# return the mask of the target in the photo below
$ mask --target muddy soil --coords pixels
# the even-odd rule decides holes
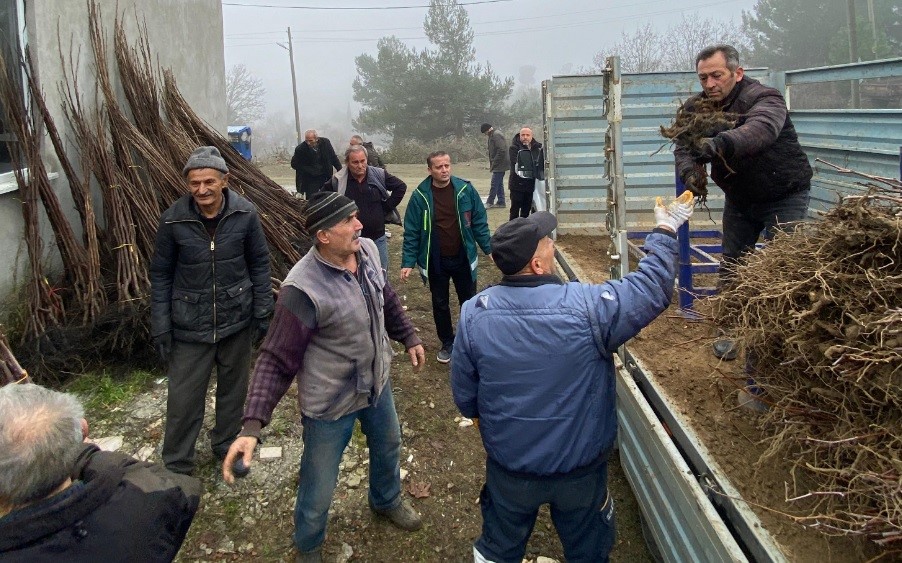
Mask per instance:
[[[451,398],[448,366],[437,363],[435,355],[439,347],[432,320],[429,290],[418,281],[398,282],[402,228],[390,227],[391,278],[427,348],[427,362],[422,372],[414,374],[404,354],[398,354],[392,367],[392,379],[404,442],[401,459],[405,488],[410,491],[429,491],[425,498],[409,498],[425,520],[422,531],[408,534],[373,516],[367,508],[367,453],[365,439],[357,430],[343,460],[323,548],[326,561],[397,562],[472,561],[472,542],[480,533],[481,517],[477,500],[484,478],[485,453],[476,428],[459,426],[460,416]],[[221,469],[210,451],[205,431],[198,443],[198,476],[205,484],[201,507],[177,561],[293,561],[293,512],[302,442],[294,385],[276,408],[272,424],[264,430],[264,448],[281,447],[281,457],[260,461],[258,449],[250,476],[230,487],[221,480]],[[123,435],[122,451],[147,456],[158,463],[166,400],[166,383],[161,374],[152,388],[129,403],[105,411],[89,413],[93,437]],[[615,500],[618,538],[612,557],[614,561],[645,562],[652,561],[642,538],[638,507],[614,455],[610,464],[610,487]],[[526,553],[530,561],[542,556],[561,561],[564,555],[547,510],[541,512]],[[471,180],[484,197],[488,192],[490,175],[483,164],[455,165],[452,173]],[[409,192],[427,175],[425,165],[397,165],[388,169],[408,183]],[[480,258],[479,287],[499,281],[499,273],[485,256]],[[266,172],[283,185],[293,185],[293,171],[285,165],[269,167]],[[488,210],[492,228],[507,219],[507,209]],[[209,394],[204,430],[212,426],[213,396]]]
[[[674,409],[690,420],[693,429],[771,534],[784,550],[789,561],[815,563],[861,561],[871,560],[880,554],[873,544],[859,538],[825,536],[816,531],[796,524],[789,515],[799,513],[799,507],[786,502],[786,489],[792,485],[791,469],[794,459],[771,459],[761,465],[756,462],[768,446],[767,434],[757,427],[755,413],[737,407],[737,390],[745,381],[743,358],[728,363],[718,360],[712,353],[714,327],[708,302],[700,298],[693,307],[702,316],[701,320],[691,321],[674,304],[627,345],[653,373],[652,377],[666,392]],[[603,281],[606,271],[594,265],[603,264],[609,238],[565,235],[558,238],[558,245],[592,282]],[[708,275],[701,285],[714,285],[714,276]]]

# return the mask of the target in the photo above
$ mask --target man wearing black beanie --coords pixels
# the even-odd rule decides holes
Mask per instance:
[[[388,338],[402,342],[416,371],[425,361],[422,344],[398,297],[387,280],[374,241],[360,236],[361,229],[356,202],[336,192],[317,192],[307,207],[307,229],[315,244],[293,268],[282,284],[271,329],[261,348],[247,401],[241,435],[233,444],[222,466],[225,481],[232,483],[234,462],[240,458],[249,467],[263,428],[270,422],[273,410],[294,379],[297,383],[304,443],[296,505],[294,542],[298,551],[296,561],[321,562],[321,549],[342,455],[358,419],[369,446],[369,506],[373,512],[405,530],[414,531],[421,526],[420,517],[402,495],[399,464],[401,434],[388,373],[393,353]]]

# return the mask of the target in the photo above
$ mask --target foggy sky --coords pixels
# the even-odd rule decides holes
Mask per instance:
[[[286,28],[291,27],[294,47],[302,130],[329,122],[344,121],[349,111],[354,118],[359,108],[353,101],[352,83],[356,75],[355,57],[363,53],[376,54],[376,43],[381,36],[396,35],[407,45],[421,50],[428,45],[422,26],[428,8],[361,10],[340,10],[265,8],[259,5],[338,7],[375,7],[425,5],[429,0],[223,0],[226,70],[236,64],[244,64],[252,74],[262,79],[267,93],[267,114],[283,113],[293,122],[289,52],[276,44],[287,43]],[[519,82],[519,68],[524,65],[537,66],[536,82],[583,67],[590,67],[595,54],[615,44],[625,29],[629,33],[648,22],[661,31],[679,20],[683,14],[740,22],[742,10],[752,10],[755,0],[512,0],[466,6],[475,36],[477,62],[489,62],[498,75],[512,77]],[[459,0],[463,5],[475,0]]]

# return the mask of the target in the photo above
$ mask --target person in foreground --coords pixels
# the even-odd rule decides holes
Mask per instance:
[[[75,396],[27,383],[0,387],[0,548],[0,561],[43,562],[57,561],[76,562],[116,561],[170,562],[177,554],[199,505],[201,486],[198,479],[171,472],[160,466],[136,460],[122,453],[100,451],[97,446],[87,441],[88,427],[81,404]]]
[[[315,239],[313,248],[291,269],[281,288],[271,329],[261,347],[246,404],[242,430],[223,462],[223,476],[227,483],[234,482],[233,463],[240,457],[248,468],[262,428],[270,422],[274,408],[296,378],[304,442],[294,519],[297,561],[320,562],[330,504],[336,484],[341,458],[358,419],[369,446],[369,508],[404,530],[415,531],[421,526],[420,517],[401,495],[400,464],[401,433],[388,374],[393,353],[388,338],[402,342],[416,371],[425,361],[424,350],[414,328],[380,264],[377,248],[372,240],[359,236],[362,228],[354,201],[334,192],[317,192],[307,208],[307,230]]]
[[[451,361],[451,383],[454,400],[462,414],[475,420],[487,453],[486,482],[479,497],[483,519],[482,533],[473,546],[475,562],[521,562],[541,504],[548,504],[568,562],[607,562],[615,537],[614,508],[607,486],[607,461],[617,433],[614,356],[618,348],[658,316],[670,303],[676,271],[677,229],[693,213],[692,195],[687,192],[665,208],[659,198],[655,211],[656,227],[646,240],[647,256],[639,262],[638,270],[619,280],[600,284],[564,283],[554,274],[554,244],[550,236],[558,224],[554,215],[543,211],[509,221],[498,228],[491,240],[494,262],[504,275],[500,284],[483,290],[463,305]]]

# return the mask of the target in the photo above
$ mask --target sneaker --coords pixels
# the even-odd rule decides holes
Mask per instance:
[[[740,407],[754,412],[761,413],[767,412],[769,409],[768,405],[757,397],[754,388],[746,388],[737,391],[737,405]]]
[[[438,353],[437,358],[438,362],[445,364],[449,363],[451,359],[453,345],[444,345]]]
[[[715,341],[712,346],[715,357],[727,361],[735,360],[738,355],[738,346],[734,340],[727,338],[722,338]]]
[[[318,548],[313,551],[309,552],[299,552],[296,554],[295,563],[322,563],[321,549]]]
[[[380,510],[375,508],[370,499],[369,506],[374,513],[390,520],[393,524],[402,529],[408,531],[415,531],[420,529],[422,525],[421,518],[406,499],[403,499],[398,505],[393,508],[385,510]]]

